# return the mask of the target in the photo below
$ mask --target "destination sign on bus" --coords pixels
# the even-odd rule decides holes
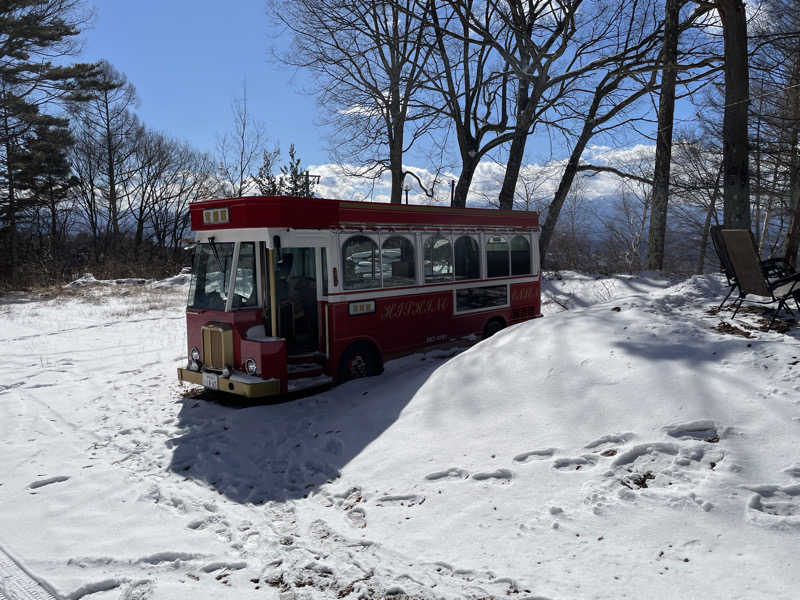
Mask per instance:
[[[229,212],[227,206],[222,208],[206,209],[203,212],[203,224],[206,225],[227,224],[229,221]]]

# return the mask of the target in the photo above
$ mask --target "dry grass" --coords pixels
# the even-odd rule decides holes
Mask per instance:
[[[108,316],[116,318],[129,318],[149,311],[170,309],[184,304],[186,292],[184,287],[164,287],[154,288],[146,284],[114,284],[98,283],[75,287],[49,286],[23,292],[16,292],[0,298],[0,314],[10,314],[12,305],[31,304],[32,306],[25,311],[30,317],[36,309],[34,303],[45,302],[66,302],[75,301],[85,304],[99,307],[108,306],[110,310]]]

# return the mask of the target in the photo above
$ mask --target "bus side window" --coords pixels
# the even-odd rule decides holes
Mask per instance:
[[[400,236],[393,236],[384,241],[382,247],[382,257],[383,283],[384,287],[408,286],[416,284],[414,246],[407,238]]]
[[[530,243],[525,237],[518,235],[511,239],[510,247],[511,247],[510,255],[511,261],[511,275],[522,275],[531,273],[531,262]]]
[[[441,236],[431,236],[424,242],[424,255],[425,283],[429,282],[448,281],[453,279],[453,263],[452,246],[449,239]]]
[[[489,236],[487,239],[486,251],[487,259],[487,277],[500,277],[509,275],[509,247],[506,238],[502,236]]]
[[[471,236],[461,236],[455,242],[455,279],[459,280],[468,279],[480,279],[480,257],[478,244]]]
[[[344,289],[380,288],[379,254],[377,244],[369,238],[363,235],[355,235],[347,239],[344,243],[342,249],[343,275],[343,285]]]

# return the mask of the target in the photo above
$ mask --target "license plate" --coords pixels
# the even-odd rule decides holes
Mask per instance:
[[[202,375],[202,383],[204,387],[212,389],[217,390],[219,389],[218,376],[213,373],[208,373],[204,372]]]

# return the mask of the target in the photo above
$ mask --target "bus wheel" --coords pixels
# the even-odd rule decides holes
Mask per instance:
[[[364,343],[357,343],[348,347],[341,357],[339,367],[339,380],[343,382],[348,380],[377,375],[380,371],[380,362],[376,350],[370,344]]]
[[[500,319],[491,319],[486,325],[484,329],[483,338],[486,339],[492,336],[498,332],[505,327],[504,321]]]

